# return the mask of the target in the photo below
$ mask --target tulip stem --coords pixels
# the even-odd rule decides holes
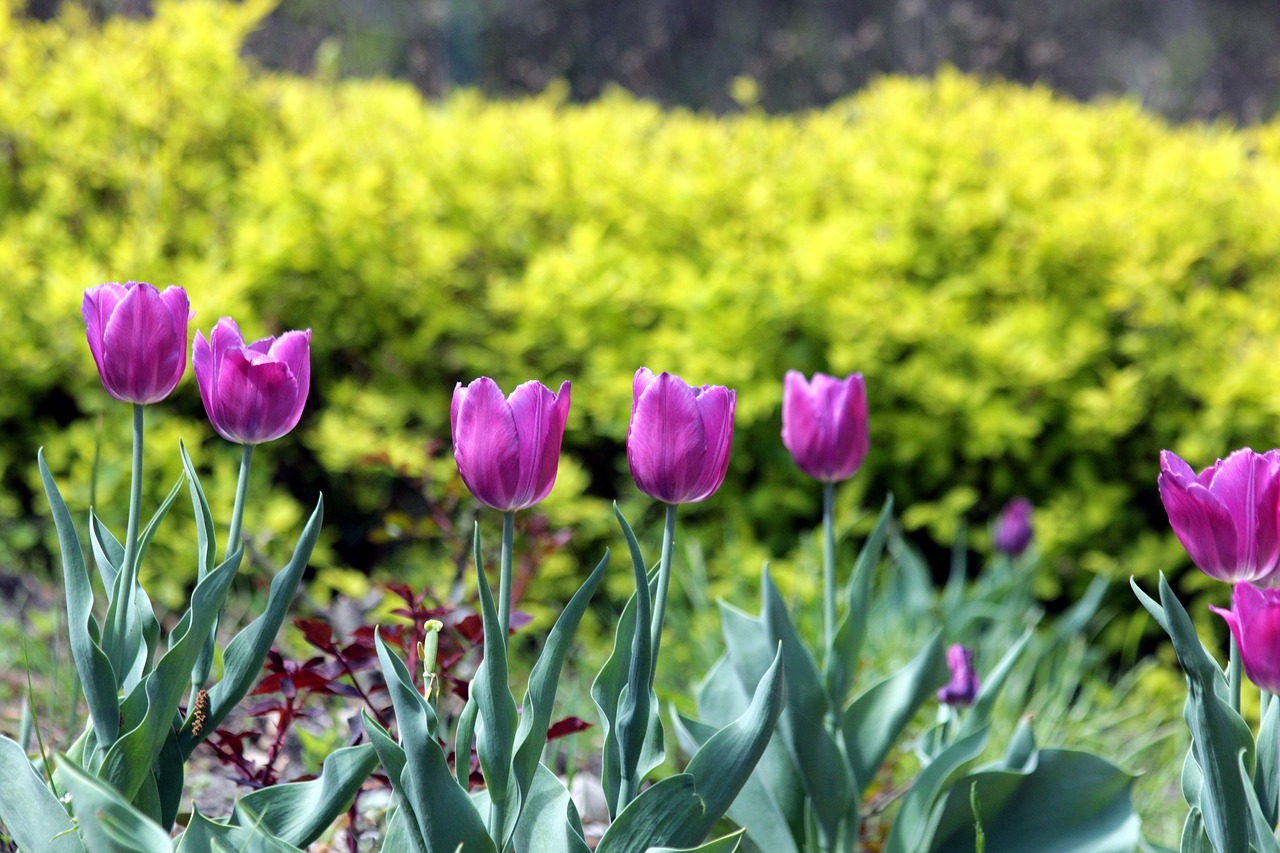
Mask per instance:
[[[650,687],[656,678],[657,665],[671,571],[673,545],[676,522],[677,504],[667,504],[657,589],[655,596],[651,630],[651,660]]]
[[[503,631],[504,642],[506,642],[510,632],[510,619],[512,588],[512,576],[514,525],[515,511],[505,511],[503,515],[503,524],[500,583],[499,592],[499,618]]]
[[[115,648],[122,655],[125,651],[125,637],[129,620],[133,610],[134,588],[137,582],[138,539],[141,504],[144,426],[144,405],[134,404],[132,460],[130,498],[124,556],[120,571],[125,575],[119,587],[123,600],[116,603],[114,624]],[[118,676],[122,678],[130,667],[131,661],[112,661]]]
[[[1241,702],[1242,665],[1239,645],[1233,633],[1230,640],[1230,645],[1228,669],[1228,678],[1230,702],[1232,709],[1239,713]]]
[[[824,485],[823,517],[824,533],[823,564],[824,598],[824,638],[826,652],[828,656],[832,653],[836,627],[835,539],[834,526],[834,494],[835,484],[827,481]]]
[[[243,449],[233,509],[224,556],[224,560],[230,556],[240,542],[242,523],[249,478],[250,467],[255,445],[251,444],[244,444]]]

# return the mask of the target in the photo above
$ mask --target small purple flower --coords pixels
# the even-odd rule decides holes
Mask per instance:
[[[1011,557],[1020,556],[1031,543],[1034,533],[1032,522],[1033,507],[1029,500],[1020,497],[1009,501],[1002,509],[995,525],[994,538],[994,545],[997,550]]]
[[[627,455],[632,476],[640,490],[657,500],[672,504],[699,502],[711,496],[721,485],[726,474],[733,440],[733,421],[736,404],[736,392],[722,386],[691,387],[678,377],[665,372],[655,376],[648,368],[640,368],[635,375],[633,383],[633,404],[627,438]]]
[[[1280,589],[1261,589],[1249,583],[1238,583],[1233,588],[1231,610],[1224,610],[1211,605],[1210,609],[1226,621],[1240,649],[1244,670],[1255,685],[1274,694],[1280,692]]]
[[[292,331],[246,344],[236,323],[229,317],[218,320],[207,340],[198,330],[193,346],[193,368],[207,416],[217,432],[228,441],[246,445],[254,445],[277,439],[292,430],[299,421],[309,393],[311,330]]]
[[[973,665],[973,651],[960,644],[954,644],[947,649],[947,662],[951,672],[951,681],[937,692],[938,701],[953,707],[968,707],[974,702],[979,691],[979,679]]]
[[[482,377],[464,387],[460,382],[455,388],[451,408],[451,425],[457,465],[464,481],[475,497],[487,506],[503,511],[519,510],[535,505],[550,493],[556,478],[564,429],[570,405],[570,382],[563,382],[557,395],[537,381],[525,382],[506,398],[493,379]]]
[[[1161,473],[1158,479],[1159,492],[1174,532],[1196,565],[1210,577],[1230,583],[1267,581],[1280,565],[1280,449],[1261,454],[1246,448],[1234,452],[1197,475],[1188,464],[1170,451],[1161,451]]]
[[[794,369],[785,374],[782,416],[782,440],[800,468],[808,475],[822,482],[837,482],[853,477],[869,451],[867,400],[864,378],[859,372],[842,379],[818,372],[810,382]]]
[[[149,405],[164,399],[171,394],[185,371],[188,322],[191,315],[188,297],[183,288],[172,286],[161,292],[148,283],[130,281],[123,284],[107,283],[85,290],[82,309],[88,343],[105,390],[118,401]]]

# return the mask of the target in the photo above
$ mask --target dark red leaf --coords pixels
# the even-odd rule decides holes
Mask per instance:
[[[591,728],[591,724],[575,716],[571,716],[560,720],[551,725],[547,732],[546,738],[548,742]]]

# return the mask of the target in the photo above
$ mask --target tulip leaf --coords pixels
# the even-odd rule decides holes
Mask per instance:
[[[189,720],[180,732],[179,741],[184,757],[189,756],[198,744],[220,725],[230,711],[248,692],[256,681],[265,659],[287,613],[319,535],[323,519],[323,497],[321,497],[303,530],[289,563],[272,580],[264,612],[233,637],[223,652],[224,676],[210,688],[205,725],[199,735],[193,734]]]
[[[554,700],[563,664],[580,621],[609,564],[610,556],[607,550],[600,562],[564,608],[548,636],[542,651],[530,674],[515,740],[517,745],[513,767],[516,782],[523,798],[527,795],[534,780],[546,739],[546,733],[551,723]]]
[[[416,825],[396,794],[396,807],[390,811],[381,849],[388,851],[406,851],[406,853],[427,853],[424,843],[418,835]]]
[[[1188,615],[1164,577],[1160,577],[1160,598],[1176,655],[1186,674],[1188,693],[1184,714],[1192,735],[1192,748],[1195,760],[1203,775],[1200,805],[1206,833],[1219,853],[1247,853],[1249,842],[1249,817],[1244,788],[1237,766],[1237,753],[1243,750],[1247,752],[1247,763],[1252,765],[1254,744],[1252,735],[1244,721],[1218,695],[1215,684],[1220,677],[1220,669],[1203,648]]]
[[[1246,796],[1251,822],[1253,848],[1260,853],[1280,853],[1280,843],[1277,843],[1272,823],[1265,813],[1251,782],[1250,772],[1245,763],[1245,755],[1242,750],[1237,757],[1239,774]]]
[[[706,843],[694,848],[684,848],[678,849],[667,847],[652,847],[646,853],[736,853],[740,845],[744,832],[741,830],[730,835]]]
[[[349,805],[353,797],[379,763],[372,745],[363,744],[337,750],[326,757],[319,777],[313,780],[270,786],[247,794],[240,799],[240,807],[260,817],[259,826],[281,841],[304,848],[317,839]]]
[[[177,819],[182,797],[185,778],[185,764],[178,744],[177,733],[171,728],[162,747],[155,769],[155,779],[159,809],[159,821],[162,827],[172,827]]]
[[[457,721],[455,732],[455,771],[458,783],[468,789],[471,770],[471,755],[473,750],[475,727],[479,709],[474,697],[469,693],[466,701]]]
[[[856,671],[859,656],[866,633],[872,597],[871,593],[873,575],[882,558],[892,518],[893,500],[891,495],[886,498],[877,522],[858,555],[847,589],[847,602],[845,612],[839,623],[831,648],[827,650],[824,676],[827,691],[835,709],[842,709]]]
[[[384,848],[390,850],[402,850],[408,847],[415,853],[429,853],[427,844],[423,837],[413,809],[413,800],[408,793],[413,783],[404,776],[407,759],[404,749],[396,742],[382,725],[371,717],[367,710],[362,710],[365,728],[391,784],[394,810],[388,820],[387,834],[384,840]],[[398,842],[396,846],[391,846],[393,839]]]
[[[238,547],[224,563],[199,582],[192,594],[190,607],[169,636],[168,648],[155,667],[127,697],[121,706],[122,726],[126,731],[107,751],[99,774],[130,800],[136,795],[146,777],[150,775],[173,725],[180,701],[188,683],[188,675],[211,624],[222,605],[238,567],[244,549]]]
[[[496,848],[486,829],[484,821],[464,788],[460,786],[449,769],[444,751],[436,740],[434,715],[429,705],[415,687],[403,662],[389,650],[379,633],[374,638],[378,655],[394,708],[400,741],[398,747],[378,723],[366,714],[364,720],[380,759],[392,780],[407,818],[411,816],[426,853],[454,853],[461,846],[468,853],[496,853]]]
[[[134,592],[135,617],[141,628],[142,643],[124,680],[122,687],[125,693],[129,693],[149,670],[149,664],[154,658],[160,632],[160,626],[149,598],[140,583],[135,585]],[[117,594],[114,588],[124,555],[124,548],[91,509],[90,513],[89,534],[96,565],[105,587],[113,598]]]
[[[108,657],[96,641],[98,628],[93,616],[93,593],[80,544],[71,516],[40,450],[38,454],[38,465],[57,532],[62,561],[72,655],[87,702],[97,742],[104,746],[111,744],[118,736],[120,723],[116,675]]]
[[[1274,826],[1277,821],[1277,808],[1280,797],[1280,701],[1273,696],[1259,727],[1256,749],[1256,768],[1252,783],[1258,801],[1267,822]]]
[[[68,757],[64,756],[59,759],[59,776],[71,795],[77,815],[76,828],[86,850],[96,853],[172,853],[173,848],[166,830],[134,808],[118,791],[87,773]],[[32,850],[43,850],[48,848],[39,847]]]
[[[923,649],[903,668],[871,687],[851,704],[842,717],[841,727],[850,770],[859,797],[866,790],[894,744],[921,705],[947,680],[947,668],[941,634],[935,634]]]
[[[73,825],[67,812],[44,780],[33,767],[22,747],[10,738],[0,735],[0,777],[4,782],[0,787],[0,820],[19,850],[42,851],[49,853],[85,853],[83,845],[73,831]]]
[[[181,462],[189,486],[189,493],[196,522],[197,546],[197,580],[201,579],[216,566],[216,531],[210,507],[198,475],[183,442],[179,441]],[[193,691],[202,689],[206,686],[215,655],[215,646],[219,615],[203,645],[191,675]],[[190,753],[184,745],[184,754]]]
[[[960,727],[957,737],[963,737],[985,726],[990,722],[997,701],[1009,676],[1025,651],[1034,635],[1033,628],[1028,627],[1021,636],[1009,649],[983,680],[976,700]]]
[[[582,834],[581,823],[569,793],[558,777],[539,763],[535,768],[535,773],[522,800],[522,810],[512,838],[513,848],[517,851],[555,851],[559,853],[589,853],[589,848]],[[476,796],[488,801],[479,791]]]
[[[792,755],[822,835],[828,845],[833,844],[855,800],[855,785],[842,747],[827,729],[827,718],[831,711],[825,689],[814,660],[796,632],[766,565],[762,580],[764,601],[761,617],[769,643],[780,644],[787,673],[786,685],[787,701],[781,727],[783,739]]]
[[[646,853],[651,846],[666,843],[672,827],[692,826],[702,821],[706,812],[704,802],[698,795],[694,778],[686,772],[663,779],[644,790],[622,810],[606,831],[596,849],[596,853]]]
[[[1207,835],[1202,814],[1199,808],[1193,807],[1190,811],[1184,824],[1180,842],[1180,853],[1215,853],[1214,848]]]
[[[514,742],[518,725],[515,701],[509,687],[507,656],[508,635],[505,627],[501,624],[484,569],[478,523],[474,535],[474,557],[484,633],[483,658],[472,680],[469,695],[475,695],[478,712],[478,724],[476,728],[477,753],[489,796],[495,800],[503,800],[501,836],[493,840],[500,849],[504,849],[518,819],[521,790],[513,782]]]
[[[939,801],[946,791],[953,776],[983,751],[989,736],[989,728],[984,726],[971,733],[958,737],[920,772],[905,796],[884,847],[885,853],[919,853],[926,850],[942,817]]]

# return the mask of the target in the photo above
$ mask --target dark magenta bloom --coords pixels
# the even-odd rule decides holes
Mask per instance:
[[[782,415],[782,440],[800,468],[811,477],[824,482],[837,482],[853,477],[869,451],[867,399],[864,379],[859,372],[840,379],[818,372],[809,382],[799,372],[792,370],[785,375]]]
[[[1012,557],[1020,555],[1027,549],[1033,539],[1034,529],[1032,523],[1033,508],[1031,502],[1025,498],[1015,498],[1004,506],[996,522],[994,533],[994,545],[997,550]]]
[[[188,322],[191,315],[188,297],[183,288],[172,286],[161,292],[150,284],[130,281],[123,284],[107,283],[86,290],[81,304],[88,342],[105,390],[115,399],[136,404],[150,404],[164,399],[173,391],[185,371]]]
[[[1245,447],[1197,474],[1184,461],[1170,451],[1162,451],[1158,488],[1173,530],[1197,567],[1213,578],[1231,583],[1265,581],[1280,567],[1280,449],[1259,454]]]
[[[1211,610],[1225,619],[1240,649],[1244,671],[1255,685],[1274,694],[1280,693],[1280,589],[1261,589],[1249,583],[1237,583],[1233,589],[1231,610],[1224,610],[1210,605]]]
[[[246,445],[255,445],[281,437],[293,429],[299,421],[309,393],[311,330],[292,331],[246,344],[236,323],[229,317],[218,320],[207,341],[199,330],[193,345],[193,367],[206,413],[215,430],[228,441]]]
[[[477,499],[491,508],[506,511],[528,508],[543,500],[550,493],[556,478],[563,435],[570,404],[570,383],[565,381],[556,394],[535,380],[523,383],[507,398],[492,378],[482,377],[465,386],[460,383],[455,387],[451,408],[451,425],[456,461],[464,482]]]
[[[726,474],[733,440],[733,421],[736,404],[736,392],[722,386],[691,387],[678,377],[665,372],[655,376],[648,368],[641,368],[635,375],[633,383],[633,403],[627,438],[627,454],[632,477],[642,492],[669,505],[697,502],[710,497],[721,485]]]
[[[949,683],[937,691],[937,697],[940,702],[955,707],[969,707],[975,700],[979,690],[979,679],[973,665],[973,651],[959,644],[954,644],[947,650],[947,662],[952,675]]]

